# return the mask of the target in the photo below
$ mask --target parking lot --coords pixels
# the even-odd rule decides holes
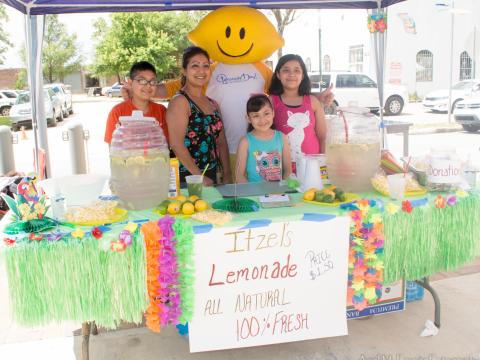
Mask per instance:
[[[80,122],[90,135],[87,144],[87,155],[90,173],[110,174],[108,151],[108,146],[104,143],[103,138],[106,120],[109,112],[114,105],[122,100],[118,98],[110,98],[103,96],[89,97],[85,95],[74,95],[74,113],[56,126],[48,128],[48,138],[52,176],[58,176],[67,175],[72,173],[70,162],[70,143],[63,140],[63,135],[73,123]],[[402,115],[385,118],[396,121],[405,121],[414,124],[410,129],[410,154],[423,154],[428,152],[432,146],[453,147],[461,154],[472,153],[475,158],[479,153],[480,133],[468,133],[462,130],[460,126],[453,122],[449,123],[447,114],[441,114],[425,112],[421,103],[411,103],[406,105]],[[34,138],[31,128],[14,133],[17,142],[14,146],[15,159],[17,170],[26,172],[33,171],[33,158]],[[402,137],[398,134],[389,134],[387,138],[387,146],[397,156],[402,156]]]

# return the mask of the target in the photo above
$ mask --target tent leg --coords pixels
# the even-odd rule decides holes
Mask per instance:
[[[440,319],[440,300],[438,295],[434,289],[430,286],[429,279],[430,278],[426,277],[421,280],[417,280],[416,283],[423,287],[425,289],[429,291],[433,298],[434,302],[434,322],[435,326],[439,329],[441,324]]]

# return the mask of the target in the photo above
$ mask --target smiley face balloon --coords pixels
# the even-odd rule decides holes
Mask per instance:
[[[269,56],[277,49],[284,45],[284,41],[267,17],[258,10],[246,7],[236,6],[226,6],[218,9],[210,13],[200,21],[198,25],[193,31],[189,33],[188,38],[196,45],[205,49],[209,54],[213,60],[227,64],[241,64],[258,62],[265,59]]]

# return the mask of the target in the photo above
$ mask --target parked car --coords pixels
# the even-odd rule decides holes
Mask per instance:
[[[121,97],[121,90],[122,84],[116,83],[113,86],[106,90],[106,96],[111,97]]]
[[[11,107],[9,116],[12,123],[12,130],[17,131],[19,130],[21,126],[31,126],[32,124],[31,104],[30,97],[30,92],[22,92],[17,98],[15,104]],[[61,102],[52,89],[44,89],[44,99],[45,113],[47,121],[47,125],[52,126],[56,126],[58,121],[63,121],[62,103]]]
[[[461,124],[464,129],[469,132],[475,132],[480,130],[480,93],[479,95],[471,97],[467,99],[458,101],[453,111],[454,118],[457,123]]]
[[[465,80],[458,83],[452,87],[452,112],[454,111],[455,107],[459,102],[468,97],[480,92],[480,80],[476,79],[469,80]],[[442,89],[440,90],[436,90],[431,92],[426,95],[423,101],[423,105],[425,109],[431,110],[433,112],[440,112],[444,113],[448,112],[449,98],[449,89]]]
[[[44,87],[48,89],[52,89],[57,97],[60,99],[62,105],[63,117],[67,117],[71,114],[73,114],[73,107],[72,96],[71,92],[67,87],[66,85],[56,83],[58,84],[48,84],[44,86]]]
[[[111,89],[114,86],[116,86],[120,83],[118,82],[115,83],[111,86],[106,86],[101,88],[101,95],[103,96],[107,96],[107,91]]]
[[[326,72],[322,73],[322,90],[332,84],[333,86],[332,90],[335,97],[333,106],[328,108],[325,111],[330,114],[334,113],[337,106],[347,106],[354,103],[356,106],[369,108],[372,111],[379,111],[379,101],[377,83],[366,74],[346,71],[344,72]],[[385,97],[384,110],[386,115],[399,115],[402,111],[404,106],[408,101],[408,95],[406,87],[399,85],[385,84],[384,89],[384,99]],[[312,83],[312,93],[320,92],[320,77],[319,73],[309,73],[309,77]]]
[[[10,111],[11,106],[15,103],[17,95],[16,91],[10,90],[0,90],[0,116],[8,116]]]

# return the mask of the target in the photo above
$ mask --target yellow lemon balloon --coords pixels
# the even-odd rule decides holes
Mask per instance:
[[[265,59],[269,56],[277,49],[284,45],[284,40],[277,32],[272,24],[263,13],[255,9],[241,6],[226,6],[213,11],[203,18],[195,29],[189,33],[188,38],[196,45],[205,49],[213,60],[227,64],[241,64],[258,62]]]

